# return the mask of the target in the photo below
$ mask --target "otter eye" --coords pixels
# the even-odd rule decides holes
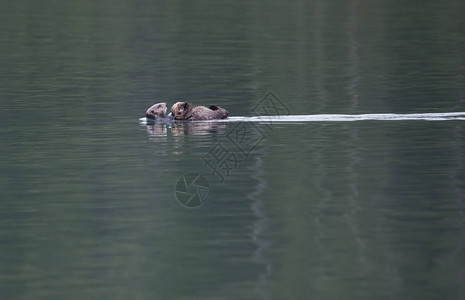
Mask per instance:
[[[150,110],[152,111],[150,112],[154,114],[155,113],[154,110]]]

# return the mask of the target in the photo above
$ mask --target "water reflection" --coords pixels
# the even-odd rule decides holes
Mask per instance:
[[[257,220],[253,223],[251,235],[253,243],[255,244],[256,248],[252,256],[252,261],[263,266],[263,270],[259,273],[255,287],[255,290],[259,299],[269,299],[270,297],[266,289],[266,285],[267,285],[272,272],[272,262],[266,254],[266,250],[270,247],[271,243],[263,237],[264,234],[269,226],[269,218],[266,216],[261,199],[263,193],[267,186],[267,182],[264,177],[263,162],[262,156],[257,158],[252,168],[254,173],[251,177],[257,181],[253,191],[246,196],[251,202],[251,209]]]
[[[455,126],[454,131],[454,140],[452,144],[452,154],[456,163],[451,169],[449,173],[451,191],[452,189],[454,196],[454,201],[453,205],[459,208],[457,211],[457,220],[456,225],[461,232],[461,234],[449,255],[448,260],[449,267],[451,268],[456,275],[456,281],[459,285],[459,298],[461,299],[465,298],[465,281],[462,280],[465,278],[465,272],[459,262],[461,259],[461,253],[463,253],[465,248],[465,187],[463,183],[463,179],[465,176],[465,172],[464,129],[459,126]]]
[[[149,140],[156,142],[161,137],[165,137],[169,135],[175,136],[194,135],[202,136],[213,135],[217,134],[222,135],[226,132],[227,123],[215,122],[174,122],[170,123],[157,123],[150,125],[146,125],[147,132],[149,136]]]

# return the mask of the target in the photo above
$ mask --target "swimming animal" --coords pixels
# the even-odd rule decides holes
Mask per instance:
[[[173,105],[171,109],[171,113],[175,120],[190,120],[192,121],[205,120],[226,119],[229,115],[228,111],[221,107],[216,105],[212,105],[208,108],[204,106],[194,106],[188,102],[178,102]]]

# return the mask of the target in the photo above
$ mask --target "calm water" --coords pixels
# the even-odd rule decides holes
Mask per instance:
[[[465,298],[465,120],[398,120],[332,121],[183,123],[144,125],[137,121],[154,102],[188,100],[197,105],[217,104],[228,109],[232,116],[251,116],[264,107],[263,98],[270,90],[290,115],[388,113],[436,113],[465,111],[465,5],[463,1],[292,1],[288,2],[204,1],[22,1],[0,1],[0,299],[459,299]],[[200,174],[205,180],[198,189],[191,185],[185,192],[189,193],[208,201],[199,208],[184,208],[177,199],[178,180],[186,173]]]

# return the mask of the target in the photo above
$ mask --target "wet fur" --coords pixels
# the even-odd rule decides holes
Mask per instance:
[[[167,110],[167,104],[164,102],[160,102],[162,103],[157,103],[150,107],[146,112],[146,118],[154,120],[167,118],[166,117],[165,115]]]
[[[190,120],[194,121],[201,120],[206,120],[223,119],[227,118],[229,114],[227,110],[216,105],[212,105],[208,108],[203,106],[194,106],[187,102],[178,102],[173,105],[171,110],[172,114],[176,120]]]

